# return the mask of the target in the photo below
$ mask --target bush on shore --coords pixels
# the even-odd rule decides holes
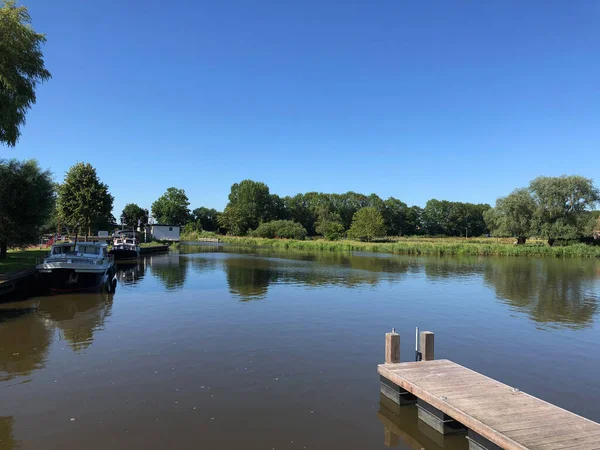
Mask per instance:
[[[296,222],[287,220],[278,220],[276,221],[266,222],[259,225],[257,229],[250,232],[250,236],[259,238],[280,239],[288,239],[303,240],[306,238],[307,232],[305,228],[300,224]]]

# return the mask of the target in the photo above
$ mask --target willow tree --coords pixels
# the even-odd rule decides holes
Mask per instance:
[[[529,188],[536,203],[536,208],[533,218],[533,229],[538,236],[546,239],[549,245],[553,245],[555,239],[575,240],[585,236],[592,236],[595,219],[591,212],[596,206],[600,200],[600,192],[591,179],[576,175],[568,176],[563,175],[559,177],[538,177],[531,182]]]
[[[10,146],[14,147],[20,136],[20,127],[26,123],[26,113],[36,101],[36,95],[35,90],[38,83],[48,80],[52,76],[45,66],[41,49],[46,40],[45,36],[34,31],[31,25],[31,18],[25,6],[16,6],[15,0],[5,0],[0,8],[0,141]]]
[[[77,163],[69,169],[62,184],[58,191],[58,213],[62,223],[68,227],[81,229],[91,235],[92,227],[107,226],[115,221],[112,212],[114,197],[109,193],[107,184],[101,182],[97,175],[95,168],[88,163]]]

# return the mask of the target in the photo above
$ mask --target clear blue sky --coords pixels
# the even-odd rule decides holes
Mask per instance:
[[[283,196],[307,191],[376,193],[382,197],[394,196],[410,204],[423,205],[430,198],[490,203],[539,175],[580,174],[594,179],[600,170],[600,1],[448,1],[442,2],[305,0],[293,2],[277,0],[200,1],[113,0],[103,1],[23,0],[31,12],[35,29],[46,34],[45,60],[54,78],[42,86],[16,149],[0,147],[0,157],[36,158],[61,181],[66,170],[78,160],[92,163],[115,197],[115,217],[129,201],[147,207],[170,186],[184,188],[194,206],[224,207],[231,184],[246,178],[267,182],[272,192]]]

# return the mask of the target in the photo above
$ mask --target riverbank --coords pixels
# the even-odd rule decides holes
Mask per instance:
[[[18,250],[12,251],[13,250],[7,252],[7,258],[3,259],[0,259],[0,275],[13,274],[26,270],[35,268],[36,262],[38,258],[43,258],[47,252],[47,250],[41,250],[37,249]]]
[[[485,256],[512,256],[594,258],[600,257],[600,247],[581,244],[559,247],[550,247],[541,242],[534,242],[519,246],[513,245],[511,239],[479,238],[466,239],[454,238],[399,238],[391,242],[380,242],[370,243],[348,240],[335,241],[317,240],[309,240],[303,241],[293,240],[222,236],[220,242],[238,245],[267,247],[308,251],[357,251],[415,255],[462,255]]]

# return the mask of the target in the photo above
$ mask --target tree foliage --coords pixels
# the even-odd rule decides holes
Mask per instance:
[[[485,221],[491,233],[496,236],[509,236],[516,237],[519,244],[524,244],[531,233],[533,216],[536,206],[535,202],[529,190],[524,188],[514,190],[509,196],[503,197],[497,199],[495,208],[487,210],[484,214]]]
[[[202,230],[206,231],[215,232],[219,230],[219,217],[221,213],[211,208],[201,207],[193,210],[192,215],[194,219],[195,231],[199,231]]]
[[[427,202],[422,214],[422,222],[424,230],[428,235],[465,236],[480,236],[487,232],[487,227],[483,216],[484,212],[491,208],[489,204],[477,204],[458,202],[452,202],[444,200],[431,199]]]
[[[188,197],[183,189],[178,189],[174,187],[169,187],[167,191],[152,204],[151,208],[153,217],[156,219],[156,223],[163,224],[176,225],[180,226],[186,224],[190,218],[189,203]]]
[[[362,241],[370,241],[375,238],[380,237],[384,237],[387,233],[383,216],[375,207],[365,207],[360,209],[354,214],[351,226],[348,232],[348,236],[354,239],[358,239]]]
[[[48,219],[54,207],[55,199],[54,185],[52,181],[50,172],[41,170],[36,160],[20,161],[14,160],[0,160],[0,257],[6,257],[7,248],[27,245],[38,241],[40,234],[40,229]]]
[[[584,236],[590,236],[593,231],[594,219],[590,212],[600,199],[600,192],[593,184],[593,180],[578,176],[562,176],[560,177],[538,177],[531,182],[529,188],[536,204],[536,208],[533,218],[533,231],[537,236],[547,239],[550,245],[557,239],[578,239]]]
[[[274,221],[261,223],[256,230],[250,232],[251,236],[255,237],[268,238],[273,239],[275,238],[305,240],[307,233],[303,226],[296,222],[288,220],[278,220]]]
[[[539,177],[531,182],[528,188],[517,189],[508,196],[497,200],[495,208],[487,212],[485,216],[486,222],[495,235],[509,235],[517,237],[517,242],[521,244],[530,236],[535,236],[547,239],[551,246],[556,239],[567,240],[576,240],[586,237],[593,236],[595,217],[592,211],[600,199],[600,193],[591,180],[580,176],[562,176],[560,177]]]
[[[112,212],[114,198],[109,192],[107,185],[101,182],[97,175],[95,168],[88,163],[77,163],[69,169],[62,184],[58,190],[58,200],[57,204],[60,221],[65,225],[72,228],[80,227],[85,232],[91,235],[92,228],[105,228],[115,222]]]
[[[148,211],[142,208],[138,205],[134,203],[128,203],[124,208],[121,215],[121,218],[126,225],[136,228],[139,222],[144,225],[148,223]]]
[[[274,212],[274,200],[269,191],[268,187],[265,183],[248,180],[243,180],[242,182],[233,184],[229,196],[229,201],[225,209],[219,219],[220,225],[227,230],[230,234],[241,235],[252,229],[256,229],[260,223],[268,221],[276,218]]]
[[[328,212],[323,214],[316,223],[316,232],[321,235],[322,235],[327,239],[332,241],[334,240],[338,240],[344,237],[345,230],[341,222],[341,218],[339,214],[334,212]]]
[[[26,123],[26,113],[36,101],[36,95],[35,90],[38,83],[48,80],[51,76],[50,72],[45,68],[41,46],[45,43],[46,39],[44,35],[34,31],[31,25],[31,18],[25,6],[16,6],[15,0],[5,0],[0,8],[0,142],[14,147],[20,136],[20,127]]]

